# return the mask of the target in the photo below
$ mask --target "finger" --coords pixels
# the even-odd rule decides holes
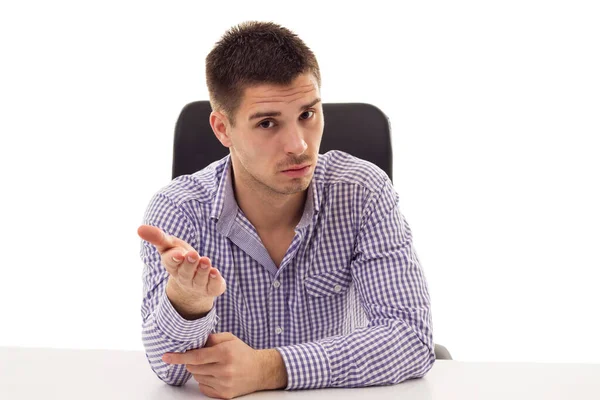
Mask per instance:
[[[217,387],[219,383],[218,384],[218,379],[214,376],[200,374],[196,374],[192,373],[193,378],[197,382],[213,388]]]
[[[230,332],[221,332],[223,333],[210,334],[206,342],[205,347],[209,347],[214,346],[220,343],[237,339],[235,335]]]
[[[219,349],[213,348],[200,348],[181,353],[167,353],[163,355],[163,362],[170,364],[177,364],[181,365],[186,364],[190,364],[199,365],[219,362],[221,358]]]
[[[195,250],[188,252],[184,255],[184,259],[178,268],[178,281],[182,284],[187,287],[192,287],[192,282],[194,278],[196,271],[199,259],[198,253]]]
[[[198,374],[194,374],[192,375],[194,379],[194,380],[200,384],[213,388],[215,390],[223,386],[219,379],[213,376]]]
[[[206,291],[207,295],[214,297],[220,296],[225,292],[226,288],[226,283],[224,279],[216,268],[211,268],[209,275],[208,281],[206,285]]]
[[[178,277],[178,269],[184,260],[184,255],[186,254],[187,250],[181,247],[175,247],[161,254],[161,262],[171,276]]]
[[[208,397],[215,398],[222,398],[215,388],[213,387],[205,384],[199,383],[199,389],[201,393]]]
[[[148,225],[141,225],[138,229],[138,235],[144,240],[154,245],[160,253],[164,252],[174,245],[173,244],[168,235],[159,228],[154,226]]]
[[[193,286],[197,288],[203,292],[201,293],[206,293],[208,280],[209,278],[209,273],[211,269],[211,263],[209,257],[200,257],[198,265],[196,269],[195,274],[193,280]]]
[[[163,231],[159,228],[154,226],[148,225],[141,225],[138,229],[138,234],[140,238],[154,245],[161,254],[166,251],[176,246],[180,246],[189,250],[191,246],[182,240],[176,237],[168,235]]]
[[[199,364],[201,365],[193,364],[186,364],[186,370],[191,373],[195,375],[200,375],[211,376],[215,377],[219,376],[219,372],[220,364],[216,363],[211,363],[209,364]]]

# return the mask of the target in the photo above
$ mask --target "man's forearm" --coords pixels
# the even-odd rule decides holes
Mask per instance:
[[[264,390],[281,389],[287,387],[287,371],[281,354],[275,349],[258,350],[261,357],[261,363],[263,367],[264,385]]]
[[[191,375],[186,369],[185,365],[167,366],[162,358],[166,352],[182,352],[203,347],[210,333],[214,328],[216,323],[216,314],[214,307],[205,317],[185,319],[175,308],[167,296],[166,288],[163,286],[156,289],[158,293],[158,299],[150,314],[144,320],[143,325],[142,336],[147,358],[153,370],[161,380],[171,385],[183,385]]]
[[[403,321],[390,321],[383,324],[360,328],[347,335],[341,335],[324,338],[317,341],[300,343],[276,348],[282,354],[288,375],[286,389],[310,389],[328,387],[357,387],[394,384],[412,378],[422,377],[432,368],[435,359],[432,338],[427,332],[427,344],[421,341],[418,334]]]

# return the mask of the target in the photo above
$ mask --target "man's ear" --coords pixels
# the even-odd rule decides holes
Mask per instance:
[[[212,111],[209,118],[210,124],[217,138],[222,144],[224,146],[228,148],[232,145],[229,135],[230,124],[228,119],[223,113],[216,111]]]

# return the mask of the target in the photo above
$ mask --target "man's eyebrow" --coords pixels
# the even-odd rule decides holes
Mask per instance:
[[[305,110],[311,107],[312,107],[321,101],[321,99],[319,98],[317,98],[310,103],[302,107],[301,106],[301,110]]]
[[[257,112],[249,116],[249,121],[255,119],[267,117],[276,117],[281,116],[281,112],[277,111],[268,111],[264,112]],[[309,108],[312,107],[321,101],[321,99],[317,98],[310,103],[301,107],[300,108],[301,111]]]
[[[249,120],[266,117],[274,117],[281,116],[281,112],[272,111],[269,111],[265,112],[257,112],[251,115],[250,114]]]

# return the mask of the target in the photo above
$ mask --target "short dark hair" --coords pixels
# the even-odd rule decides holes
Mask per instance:
[[[315,55],[298,36],[288,29],[271,22],[248,21],[235,26],[228,30],[216,44],[206,58],[206,79],[212,108],[225,113],[233,124],[234,115],[240,105],[244,89],[250,86],[263,83],[285,85],[291,83],[298,75],[309,72],[314,74],[319,88],[321,84],[320,71]]]

